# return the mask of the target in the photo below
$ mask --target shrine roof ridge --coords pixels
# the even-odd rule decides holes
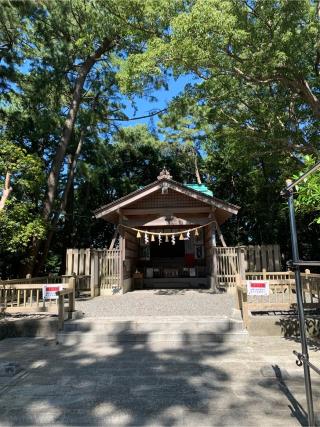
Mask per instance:
[[[207,192],[200,191],[195,189],[198,184],[182,184],[172,179],[167,176],[162,176],[161,179],[157,179],[157,180],[124,196],[109,203],[93,211],[94,215],[97,217],[101,217],[102,212],[106,210],[110,211],[111,210],[113,211],[119,207],[120,208],[123,203],[137,196],[141,195],[154,187],[161,187],[165,181],[171,189],[175,190],[174,187],[176,187],[185,194],[190,197],[195,197],[200,198],[205,203],[211,205],[215,205],[226,210],[235,214],[237,213],[240,207],[231,203],[224,201],[213,196],[211,191],[203,184],[203,190],[205,186]],[[210,192],[212,194],[207,194]]]

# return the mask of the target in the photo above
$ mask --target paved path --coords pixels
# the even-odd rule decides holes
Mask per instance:
[[[164,347],[161,343],[155,344],[142,343],[133,345],[117,342],[104,346],[94,345],[65,347],[44,339],[31,339],[17,338],[0,341],[0,361],[8,360],[20,363],[24,370],[14,378],[0,377],[0,425],[37,426],[99,426],[265,426],[297,426],[306,424],[304,392],[302,369],[296,366],[291,350],[300,348],[297,343],[279,338],[251,338],[249,344],[224,342],[210,345],[194,346],[188,344],[175,348]],[[320,393],[319,378],[315,378],[315,402],[318,411]],[[320,366],[320,353],[312,352],[312,360]]]
[[[127,293],[123,295],[107,296],[102,296],[84,301],[76,301],[77,310],[84,311],[87,317],[120,316],[157,316],[188,315],[212,316],[231,315],[233,305],[234,307],[233,298],[230,294],[213,294],[204,290],[167,290],[164,289],[160,290],[141,290]]]

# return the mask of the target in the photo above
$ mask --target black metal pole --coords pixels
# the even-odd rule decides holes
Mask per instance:
[[[304,359],[303,363],[305,387],[308,411],[308,426],[315,426],[315,421],[313,403],[310,369],[308,363],[309,359],[307,342],[306,337],[306,332],[304,312],[302,292],[302,287],[300,269],[299,265],[294,265],[295,272],[296,292],[299,323],[301,343],[302,353]],[[291,239],[293,263],[299,263],[299,255],[297,234],[295,214],[293,194],[293,190],[291,186],[292,182],[288,180],[287,182],[288,194],[288,200],[290,224]]]

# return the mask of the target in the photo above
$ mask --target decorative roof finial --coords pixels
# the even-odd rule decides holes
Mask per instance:
[[[157,178],[158,180],[165,179],[172,179],[172,177],[169,172],[166,168],[167,167],[164,167]]]

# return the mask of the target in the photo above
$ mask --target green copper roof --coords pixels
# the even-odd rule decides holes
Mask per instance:
[[[210,190],[209,190],[207,186],[203,184],[183,184],[187,187],[191,189],[202,193],[209,196],[213,196],[213,192]]]

